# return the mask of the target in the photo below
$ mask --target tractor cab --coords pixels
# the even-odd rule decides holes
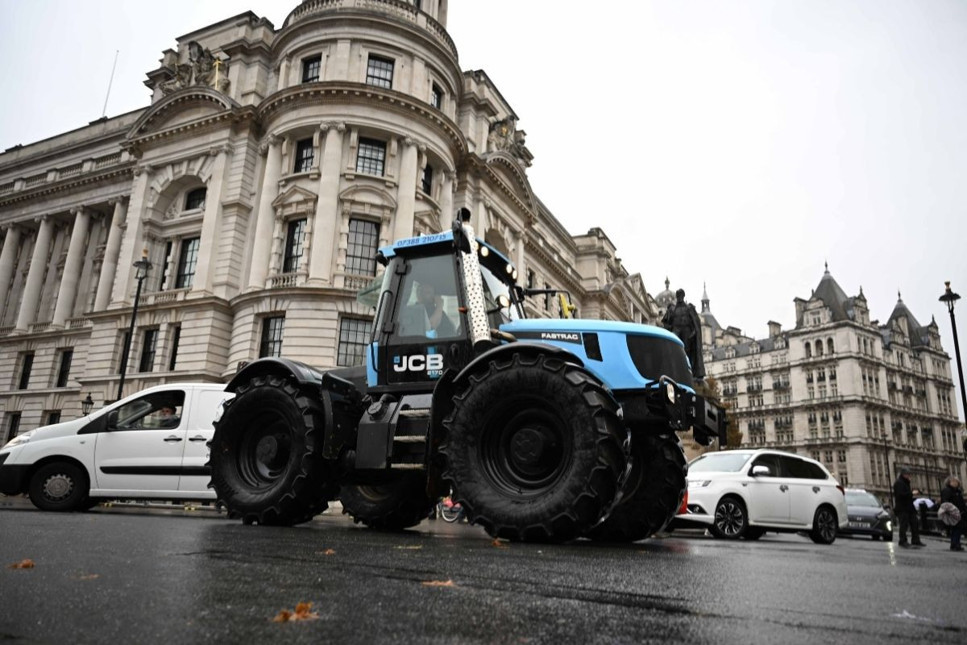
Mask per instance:
[[[483,327],[489,344],[489,330],[523,317],[515,282],[516,270],[508,259],[486,243],[476,239],[476,251],[462,252],[460,243],[463,233],[450,231],[433,235],[404,239],[380,250],[377,259],[386,267],[380,282],[360,293],[359,300],[376,308],[372,338],[366,352],[367,384],[371,392],[431,392],[445,369],[459,370],[473,358]]]

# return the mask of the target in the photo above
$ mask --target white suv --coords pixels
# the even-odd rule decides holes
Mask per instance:
[[[675,518],[675,526],[699,526],[707,528],[714,536],[727,539],[758,539],[767,531],[799,532],[807,530],[814,543],[833,544],[839,529],[847,527],[848,519],[844,489],[819,462],[789,453],[770,450],[736,450],[707,453],[690,462],[688,470],[688,487],[683,509]]]

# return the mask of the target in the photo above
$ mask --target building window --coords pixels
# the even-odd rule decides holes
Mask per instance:
[[[176,289],[192,287],[197,262],[200,243],[199,237],[182,240],[176,279]]]
[[[4,443],[9,440],[18,435],[21,418],[21,412],[8,412],[7,433]]]
[[[286,236],[285,251],[282,270],[283,274],[297,271],[300,265],[304,246],[304,236],[307,219],[303,218],[289,222]]]
[[[321,54],[313,57],[302,59],[302,82],[305,83],[318,81],[320,76]]]
[[[55,386],[59,388],[66,387],[68,383],[72,361],[73,351],[72,349],[61,349],[59,368]]]
[[[350,219],[349,226],[349,236],[346,261],[346,273],[361,275],[376,275],[376,262],[375,258],[378,247],[380,225],[371,221],[356,219]]]
[[[421,179],[421,184],[420,186],[423,193],[430,196],[431,192],[433,174],[433,170],[430,165],[426,165],[423,171]]]
[[[376,55],[370,54],[368,60],[366,84],[388,89],[392,89],[394,65],[393,59],[386,58]]]
[[[158,333],[158,329],[149,329],[144,332],[143,342],[140,356],[139,367],[139,372],[151,372],[153,368],[156,351]]]
[[[46,418],[46,425],[51,425],[55,424],[60,423],[61,419],[61,410],[52,410],[47,413]]]
[[[21,360],[21,365],[18,389],[24,390],[28,388],[34,359],[34,352],[27,352],[22,355]]]
[[[365,350],[371,337],[372,325],[371,321],[349,318],[345,318],[340,321],[340,328],[337,361],[337,366],[350,366],[361,365],[365,363]]]
[[[166,288],[169,277],[170,260],[173,248],[173,241],[166,241],[165,250],[158,285],[158,290],[160,291]]]
[[[434,83],[431,89],[431,105],[435,108],[442,109],[442,100],[443,94],[442,90],[438,85]]]
[[[285,320],[284,316],[265,317],[262,321],[262,327],[259,357],[277,357],[281,356]]]
[[[204,209],[206,201],[207,188],[203,187],[189,191],[186,196],[185,205],[185,210]]]
[[[361,173],[379,176],[383,176],[384,170],[386,151],[386,143],[379,141],[370,139],[360,138],[359,143],[356,167],[356,172]]]
[[[551,301],[552,293],[544,293],[544,307],[545,311],[550,311],[551,307]],[[544,284],[544,289],[549,291],[551,289],[551,285],[547,283]]]
[[[178,353],[179,349],[181,329],[180,325],[173,328],[172,333],[171,348],[168,365],[168,371],[174,371],[176,367]]]
[[[297,141],[295,161],[294,172],[299,173],[309,172],[312,168],[314,160],[314,147],[312,138]]]

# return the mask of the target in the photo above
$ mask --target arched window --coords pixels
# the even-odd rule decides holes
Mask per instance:
[[[206,186],[188,191],[185,201],[185,211],[190,210],[201,209],[205,207],[207,190]]]
[[[827,341],[827,353],[829,354],[833,354],[835,353],[834,346],[834,342],[832,338],[828,338]]]
[[[805,346],[805,354],[806,358],[811,358],[812,356],[812,352],[811,343],[806,341]]]
[[[815,348],[816,356],[822,356],[823,354],[823,344],[821,339],[816,341]]]

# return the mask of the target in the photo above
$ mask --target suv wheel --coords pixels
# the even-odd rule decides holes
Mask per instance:
[[[744,535],[748,527],[747,513],[744,504],[738,499],[734,497],[726,497],[719,501],[715,509],[714,520],[710,530],[715,537],[726,539],[739,539]]]
[[[810,537],[815,543],[822,544],[831,544],[835,541],[838,530],[838,523],[836,514],[834,510],[827,506],[821,506],[816,512],[814,517],[813,528],[810,533]]]

